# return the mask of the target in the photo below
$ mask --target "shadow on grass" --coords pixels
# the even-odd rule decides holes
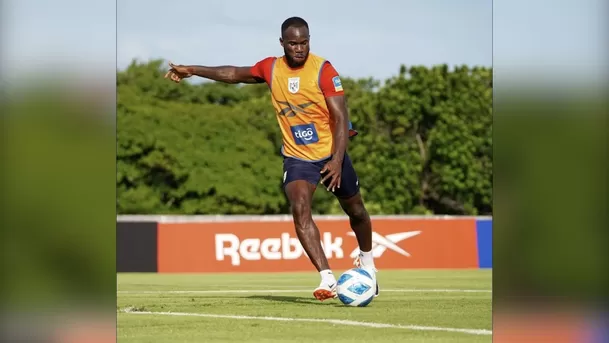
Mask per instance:
[[[249,299],[266,301],[273,302],[284,302],[300,304],[308,304],[319,305],[340,307],[345,306],[337,299],[329,299],[322,302],[312,297],[285,296],[271,295],[255,295],[246,297]]]

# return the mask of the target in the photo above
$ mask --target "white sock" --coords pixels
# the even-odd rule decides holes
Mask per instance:
[[[374,269],[375,268],[374,261],[372,253],[372,251],[364,252],[365,251],[360,251],[360,260],[363,267]]]
[[[319,272],[321,277],[322,282],[327,284],[330,285],[336,283],[336,279],[333,273],[330,269],[326,269]]]

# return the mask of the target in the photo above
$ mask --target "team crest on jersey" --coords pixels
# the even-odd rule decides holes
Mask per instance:
[[[300,81],[300,77],[291,77],[293,78],[288,78],[288,88],[289,92],[294,94],[298,92],[299,90]]]

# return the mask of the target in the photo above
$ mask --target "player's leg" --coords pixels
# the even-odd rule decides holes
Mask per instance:
[[[296,233],[300,242],[312,263],[320,274],[321,280],[319,287],[314,291],[314,295],[317,299],[322,300],[336,297],[336,279],[329,266],[328,261],[322,248],[319,230],[313,220],[312,215],[312,201],[315,190],[320,178],[320,167],[308,162],[301,161],[293,159],[286,159],[284,162],[284,189],[288,199],[292,213]]]
[[[345,214],[349,217],[350,225],[356,237],[360,251],[354,262],[354,266],[367,270],[376,279],[376,274],[377,270],[374,263],[374,259],[372,253],[372,228],[370,216],[365,207],[359,188],[359,180],[349,157],[346,153],[342,168],[340,188],[337,188],[334,193],[338,200]],[[377,285],[377,296],[378,294],[378,283]]]
[[[312,197],[315,190],[315,186],[304,180],[296,180],[286,184],[285,191],[289,201],[297,236],[315,268],[320,271],[329,269],[329,265],[321,246],[320,234],[312,218]]]
[[[370,217],[366,209],[361,196],[361,193],[357,192],[356,194],[348,198],[338,198],[340,205],[349,218],[351,228],[355,234],[359,245],[360,253],[357,257],[355,263],[356,266],[376,272],[376,270],[372,253],[372,227]]]

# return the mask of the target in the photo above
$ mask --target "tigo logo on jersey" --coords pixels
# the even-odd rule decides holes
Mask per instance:
[[[339,76],[336,76],[332,79],[334,87],[336,92],[342,91],[343,90],[342,83]]]
[[[310,123],[311,124],[306,124],[302,125],[292,126],[291,129],[295,143],[298,145],[306,145],[318,142],[319,138],[314,124]]]

